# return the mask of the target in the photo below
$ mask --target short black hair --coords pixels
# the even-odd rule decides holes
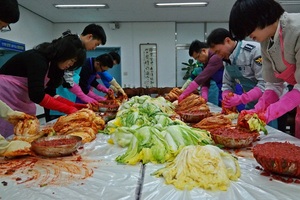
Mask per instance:
[[[20,16],[20,14],[17,0],[0,0],[0,20],[7,23],[15,23],[19,20]]]
[[[276,22],[284,12],[284,10],[279,3],[274,0],[237,0],[233,6],[230,13],[229,24],[229,30],[235,39],[241,40],[248,36],[257,28],[262,29]]]
[[[111,51],[113,52],[109,52],[109,56],[110,54],[111,56],[112,57],[114,61],[116,61],[117,64],[120,64],[120,60],[121,60],[120,56],[117,52]]]
[[[105,54],[103,54],[95,58],[96,61],[100,62],[101,67],[102,66],[106,66],[110,68],[114,67],[113,66],[113,59],[111,55],[107,53]]]
[[[189,55],[192,56],[194,52],[198,52],[197,53],[201,51],[201,49],[206,48],[208,48],[208,45],[206,43],[202,42],[201,42],[198,40],[194,40],[191,44],[189,48]]]
[[[225,38],[229,37],[230,39],[234,40],[232,36],[228,30],[224,28],[218,28],[216,29],[215,29],[211,32],[207,38],[207,45],[210,47],[212,47],[219,44],[224,44],[224,42]]]
[[[88,24],[90,25],[86,26],[81,34],[82,35],[84,36],[88,34],[92,34],[94,39],[101,40],[103,46],[105,44],[107,39],[106,40],[106,35],[104,29],[103,30],[102,26],[95,24]]]

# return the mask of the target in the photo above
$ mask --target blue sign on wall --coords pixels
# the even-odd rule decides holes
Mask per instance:
[[[25,51],[25,44],[20,43],[4,39],[0,38],[0,49],[9,50],[16,51],[20,52]]]

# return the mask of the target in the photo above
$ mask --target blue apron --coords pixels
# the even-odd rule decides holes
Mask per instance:
[[[254,81],[248,78],[246,78],[242,75],[241,71],[241,67],[236,64],[236,61],[240,53],[242,42],[239,42],[237,49],[236,55],[234,57],[231,65],[227,64],[226,65],[225,67],[231,78],[235,80],[238,80],[239,83],[243,89],[244,92],[247,92],[255,87],[257,83],[257,81]],[[256,101],[254,101],[249,103],[244,107],[247,109],[253,109],[255,104],[258,102]]]
[[[224,67],[221,68],[214,74],[213,75],[211,78],[215,83],[217,87],[216,89],[218,89],[218,106],[219,106],[223,105],[221,104],[222,100],[222,84],[224,69]]]
[[[210,84],[208,94],[208,100],[209,102],[220,106],[220,95],[221,97],[222,99],[221,92],[221,87],[219,87],[213,79],[210,79]],[[203,70],[203,65],[200,63],[202,66],[195,68],[192,73],[190,77],[190,80],[194,80]],[[222,67],[221,78],[221,86],[222,84],[223,68]],[[217,72],[218,74],[221,69]],[[215,76],[216,80],[218,79]]]
[[[254,81],[247,78],[243,77],[240,67],[237,65],[236,64],[236,60],[240,52],[242,42],[238,43],[237,52],[233,59],[233,61],[231,65],[228,64],[225,66],[227,71],[233,80],[238,80],[244,92],[247,92],[255,87],[257,83],[257,81]],[[245,109],[253,109],[255,104],[257,103],[257,101],[253,101],[245,105]],[[270,121],[268,125],[273,127],[277,129],[278,127],[277,120]]]

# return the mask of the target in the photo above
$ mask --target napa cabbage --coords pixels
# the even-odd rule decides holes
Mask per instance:
[[[241,174],[239,165],[237,161],[234,157],[215,146],[211,145],[200,146],[199,144],[194,146],[188,146],[184,147],[173,161],[169,163],[164,167],[152,173],[153,176],[160,177],[164,177],[166,184],[173,184],[177,188],[182,190],[186,189],[190,190],[196,187],[200,187],[204,189],[213,190],[221,190],[226,191],[230,184],[230,180],[237,180]]]

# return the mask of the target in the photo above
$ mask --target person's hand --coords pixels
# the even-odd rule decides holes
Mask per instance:
[[[100,84],[98,84],[96,88],[97,90],[105,93],[109,93],[108,92],[109,89],[104,86]]]
[[[178,98],[178,103],[182,102],[189,94],[187,93],[182,93]]]
[[[279,98],[275,91],[271,90],[265,90],[264,94],[260,97],[258,101],[254,107],[255,110],[258,111],[266,111],[267,108],[272,104],[278,101],[279,99]]]
[[[11,111],[13,112],[9,112],[7,115],[8,119],[7,119],[11,124],[15,125],[20,121],[22,121],[26,119],[35,119],[36,117],[37,116],[33,116],[22,112],[16,111]]]
[[[202,86],[201,91],[201,95],[205,100],[207,103],[208,99],[208,92],[209,88],[206,86]]]
[[[76,109],[80,110],[84,108],[88,108],[88,104],[85,104],[75,103],[74,106]],[[98,104],[98,103],[97,102],[97,104]]]
[[[124,94],[123,95],[123,100],[128,100],[128,97],[126,93]]]
[[[263,131],[266,135],[267,133],[267,131],[265,127],[266,126],[267,118],[266,118],[267,116],[265,112],[260,112],[258,113],[253,110],[242,110],[239,115],[238,118],[237,122],[237,126],[240,127],[247,129],[251,131]]]
[[[225,108],[230,108],[238,105],[242,103],[241,100],[241,95],[233,94],[233,96],[229,95],[225,95],[223,99],[223,104]]]
[[[68,90],[72,92],[74,94],[82,101],[85,103],[97,104],[98,103],[97,100],[92,98],[85,94],[84,94],[82,90],[78,84],[74,84],[72,88],[68,88]]]
[[[108,96],[114,95],[114,91],[112,89],[108,89],[107,92]]]
[[[179,103],[188,96],[189,96],[189,94],[193,93],[193,91],[197,89],[199,87],[198,83],[197,83],[194,81],[192,81],[189,85],[182,93],[178,98],[178,103]]]
[[[99,102],[96,100],[90,102],[87,104],[90,104],[94,106],[97,106]]]

